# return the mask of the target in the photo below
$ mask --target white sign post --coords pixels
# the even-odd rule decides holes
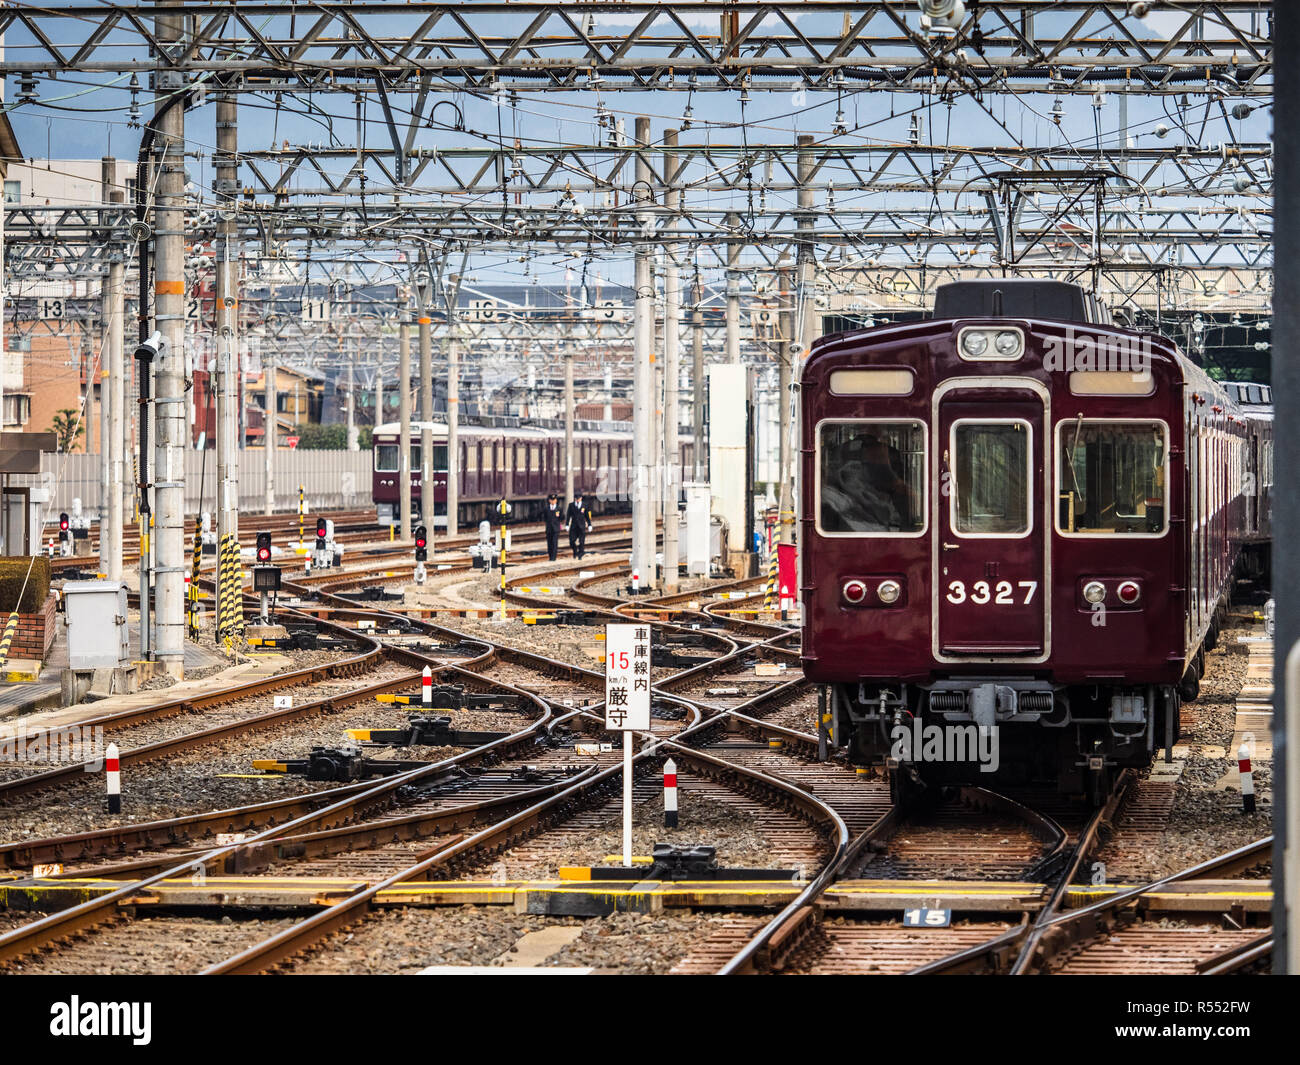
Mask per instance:
[[[612,624],[606,626],[605,652],[606,680],[605,710],[607,731],[623,731],[623,866],[630,868],[632,863],[632,739],[634,730],[650,731],[651,654],[649,625],[640,624]]]

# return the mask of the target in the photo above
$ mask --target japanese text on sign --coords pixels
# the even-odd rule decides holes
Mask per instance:
[[[606,728],[612,730],[650,730],[650,696],[651,678],[650,629],[646,625],[616,624],[606,626]]]

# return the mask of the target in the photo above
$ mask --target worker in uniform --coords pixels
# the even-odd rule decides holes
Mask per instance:
[[[580,559],[585,552],[585,537],[593,525],[592,511],[585,502],[582,494],[578,493],[567,508],[566,521],[573,557]]]
[[[558,556],[559,534],[565,523],[565,517],[560,508],[557,493],[551,492],[547,498],[543,516],[544,520],[548,555],[549,561],[556,561]]]

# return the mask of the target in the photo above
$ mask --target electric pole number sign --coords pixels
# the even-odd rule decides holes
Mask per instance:
[[[650,716],[651,659],[649,626],[638,624],[614,624],[606,626],[606,728],[613,731],[650,730]]]

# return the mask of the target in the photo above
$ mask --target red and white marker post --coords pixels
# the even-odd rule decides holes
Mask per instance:
[[[790,604],[790,600],[788,588],[784,583],[780,587],[780,598],[779,602],[780,612],[780,617],[782,621],[788,620],[788,611]]]
[[[1256,805],[1249,745],[1243,742],[1237,751],[1243,810],[1244,813],[1253,813],[1256,809]]]
[[[110,743],[107,748],[105,754],[106,785],[107,795],[107,808],[109,814],[121,814],[121,787],[119,749],[115,743]]]
[[[432,679],[431,668],[427,666],[423,668],[422,677],[422,705],[427,707],[432,705]]]
[[[634,568],[632,575],[632,588],[634,592],[638,592],[640,589],[640,580],[639,571]]]
[[[670,758],[664,763],[664,822],[666,828],[675,829],[678,824],[678,807],[677,768],[674,760]]]

